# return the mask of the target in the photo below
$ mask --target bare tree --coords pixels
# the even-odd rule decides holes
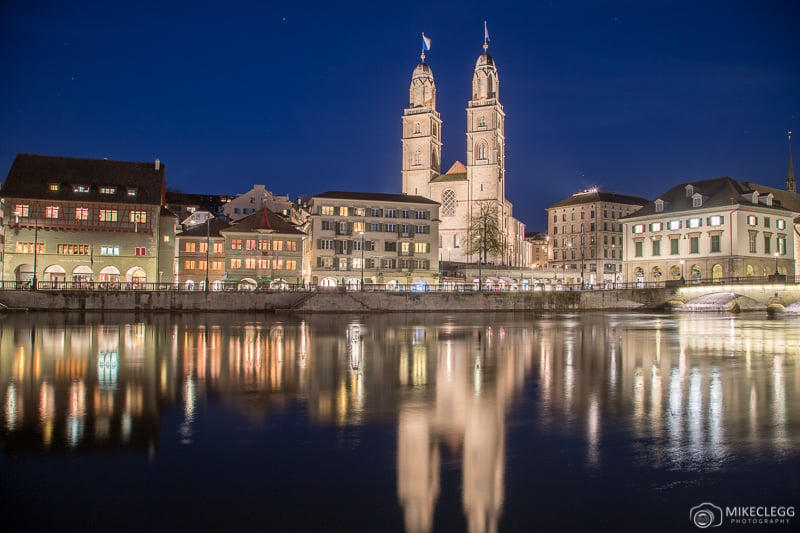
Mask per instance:
[[[482,263],[486,263],[488,257],[493,255],[504,259],[507,246],[499,218],[499,208],[495,202],[487,201],[476,201],[473,206],[471,216],[468,222],[469,239],[467,245],[467,254],[472,255],[477,253]]]

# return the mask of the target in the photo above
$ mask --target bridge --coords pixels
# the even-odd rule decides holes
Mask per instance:
[[[785,281],[781,279],[767,279],[763,280],[727,281],[673,285],[674,293],[667,296],[667,307],[695,311],[735,311],[765,310],[775,313],[785,312],[800,313],[800,284]]]

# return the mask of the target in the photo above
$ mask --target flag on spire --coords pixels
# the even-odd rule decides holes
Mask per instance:
[[[422,44],[423,52],[425,51],[429,51],[431,46],[431,40],[430,38],[425,36],[424,32],[422,32]]]
[[[484,33],[485,43],[490,41],[487,25],[487,23],[488,22],[484,21]]]

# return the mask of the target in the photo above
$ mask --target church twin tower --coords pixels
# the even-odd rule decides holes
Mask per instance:
[[[524,236],[524,226],[512,218],[511,205],[505,198],[505,149],[504,126],[505,114],[499,100],[499,79],[494,60],[487,50],[488,45],[484,42],[484,52],[477,59],[472,82],[472,97],[467,106],[467,139],[466,166],[458,161],[443,175],[441,170],[442,138],[442,122],[436,107],[436,88],[432,71],[422,55],[422,60],[413,71],[409,92],[409,106],[403,112],[402,161],[402,190],[404,194],[424,196],[440,203],[440,248],[443,260],[475,262],[478,256],[467,254],[468,222],[478,215],[483,206],[489,205],[498,217],[498,226],[504,234],[506,254],[486,259],[501,264],[518,264],[516,241]]]

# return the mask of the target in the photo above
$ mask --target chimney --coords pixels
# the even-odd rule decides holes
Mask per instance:
[[[160,159],[158,158],[155,159],[154,169],[156,170],[160,170]]]

